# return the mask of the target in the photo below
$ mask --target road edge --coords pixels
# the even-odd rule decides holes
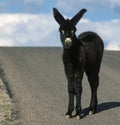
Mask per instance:
[[[10,85],[5,74],[3,69],[0,67],[0,124],[5,125],[20,125],[21,123],[19,119],[19,115],[17,114],[19,114],[17,108],[14,98],[12,93],[11,88],[9,85]]]

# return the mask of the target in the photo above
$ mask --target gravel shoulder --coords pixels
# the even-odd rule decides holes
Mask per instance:
[[[4,83],[3,82],[3,81],[0,77],[0,125],[2,124],[3,125],[7,125],[11,124],[12,120],[12,111],[13,105],[12,100],[9,96],[7,89]]]

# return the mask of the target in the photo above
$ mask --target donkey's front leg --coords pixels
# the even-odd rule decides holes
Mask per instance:
[[[65,116],[66,118],[70,118],[72,115],[72,113],[74,109],[74,86],[73,82],[68,82],[68,91],[69,97],[68,110]]]
[[[68,82],[68,93],[69,97],[68,110],[66,114],[65,115],[66,118],[70,118],[72,115],[72,113],[74,109],[74,73],[72,65],[70,62],[66,62],[66,58],[63,59],[63,60],[65,68],[65,72]]]
[[[82,87],[80,83],[79,84],[77,83],[76,82],[75,87],[76,101],[76,118],[79,120],[81,117],[81,109],[82,111],[81,104],[81,99]]]
[[[76,73],[74,86],[76,98],[76,118],[79,120],[81,117],[81,109],[82,111],[81,102],[82,86],[82,83],[83,73],[78,73],[80,72]]]

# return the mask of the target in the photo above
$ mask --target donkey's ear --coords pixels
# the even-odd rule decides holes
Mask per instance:
[[[65,21],[64,17],[63,17],[59,11],[55,8],[53,8],[53,14],[55,19],[60,25],[64,23]]]
[[[83,15],[87,10],[85,9],[83,9],[79,11],[71,20],[71,21],[75,26],[77,24],[80,19],[81,19]]]

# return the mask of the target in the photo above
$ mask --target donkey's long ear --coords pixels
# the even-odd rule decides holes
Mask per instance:
[[[65,19],[64,18],[56,8],[53,8],[53,14],[55,19],[60,25],[64,23],[65,21]]]
[[[87,10],[85,9],[83,9],[79,11],[71,20],[71,21],[75,26],[77,24],[80,19],[81,19],[83,15]]]

